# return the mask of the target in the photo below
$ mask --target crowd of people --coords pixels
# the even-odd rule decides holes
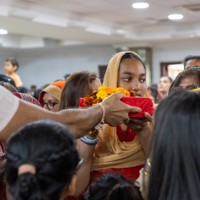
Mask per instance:
[[[82,200],[99,199],[112,200],[124,199],[131,200],[196,200],[199,196],[200,173],[199,148],[198,120],[200,119],[200,108],[199,104],[200,98],[200,57],[196,56],[185,57],[184,64],[185,70],[179,74],[174,80],[167,76],[161,77],[157,89],[146,84],[146,67],[140,56],[132,51],[124,51],[115,54],[110,60],[102,83],[95,73],[87,71],[76,72],[45,86],[39,90],[33,85],[31,93],[23,92],[22,82],[16,72],[19,66],[18,62],[14,59],[7,59],[4,64],[8,74],[0,76],[0,160],[0,200],[67,200],[71,199]],[[142,118],[130,117],[130,113],[138,113],[142,112],[142,107],[133,106],[123,103],[120,99],[125,95],[120,92],[110,95],[101,102],[91,107],[80,108],[80,99],[98,89],[101,85],[110,88],[116,88],[121,87],[130,92],[134,92],[135,98],[152,98],[152,109],[154,108],[154,114],[145,112]],[[15,76],[11,75],[10,68],[15,72]]]

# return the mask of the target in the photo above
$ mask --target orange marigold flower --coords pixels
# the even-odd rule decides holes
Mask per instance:
[[[92,98],[88,96],[87,96],[85,97],[84,98],[83,105],[86,106],[92,106],[93,102],[93,98]]]
[[[83,105],[84,107],[89,106],[91,106],[101,102],[104,99],[110,95],[117,92],[121,92],[125,95],[123,96],[134,96],[136,95],[134,91],[130,91],[130,92],[121,87],[115,88],[111,88],[103,86],[100,86],[99,88],[91,93],[91,95],[84,97]]]

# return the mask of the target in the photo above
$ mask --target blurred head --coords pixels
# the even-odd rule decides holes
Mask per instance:
[[[152,160],[149,187],[149,200],[164,200],[180,199],[184,200],[188,199],[193,200],[198,199],[200,194],[199,188],[200,178],[200,173],[199,169],[200,165],[200,161],[199,157],[200,153],[200,147],[199,143],[200,139],[200,135],[198,131],[199,127],[200,112],[200,108],[199,104],[200,100],[200,93],[198,93],[182,90],[170,95],[161,102],[157,108],[155,115],[155,124],[153,130],[153,136],[151,156]]]
[[[47,110],[54,111],[52,112],[57,112],[59,110],[59,106],[62,90],[64,86],[65,82],[64,80],[62,80],[54,82],[45,88],[40,92],[39,99],[41,105]]]
[[[124,51],[126,52],[121,52],[116,54],[112,57],[110,61],[104,77],[104,80],[103,84],[104,86],[113,87],[122,87],[127,90],[133,90],[135,91],[137,96],[143,96],[145,95],[147,90],[146,79],[146,70],[145,65],[139,56],[135,52],[129,51]]]
[[[183,89],[190,90],[200,87],[200,71],[199,71],[187,70],[189,71],[184,71],[179,73],[175,80],[173,82],[169,90],[169,94],[170,93],[174,91],[178,91],[176,90]]]
[[[158,89],[159,93],[164,94],[166,94],[169,90],[170,87],[172,83],[172,79],[171,78],[167,76],[162,76],[164,77],[161,77],[158,85]]]
[[[21,86],[19,87],[18,88],[18,92],[31,95],[31,91],[26,87],[25,86]]]
[[[184,60],[184,68],[188,70],[188,69],[192,69],[193,67],[197,67],[196,70],[199,66],[200,69],[200,56],[187,56]]]
[[[4,66],[4,70],[5,70],[7,74],[12,74],[12,73],[17,71],[19,67],[19,65],[18,61],[14,58],[9,58],[5,60]]]
[[[98,180],[91,185],[90,185],[87,191],[84,196],[84,200],[139,200],[140,198],[140,196],[135,188],[133,183],[127,180],[122,176],[118,174],[107,174],[97,179]]]
[[[80,98],[90,94],[100,86],[101,86],[101,82],[100,81],[97,77],[96,73],[86,71],[82,71],[80,72],[76,72],[70,75],[66,80],[65,85],[62,92],[60,104],[60,110],[67,108],[79,107],[79,100]]]
[[[37,88],[37,86],[35,85],[31,85],[30,88],[32,92],[36,92]]]
[[[7,144],[6,156],[7,160],[6,173],[6,178],[8,187],[8,191],[15,200],[47,200],[45,199],[59,200],[63,199],[64,194],[73,195],[74,191],[74,186],[76,179],[76,173],[78,164],[80,160],[76,147],[75,141],[72,135],[66,127],[59,123],[51,121],[37,121],[27,125],[15,133],[9,140]]]

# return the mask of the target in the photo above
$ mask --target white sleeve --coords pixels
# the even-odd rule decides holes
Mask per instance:
[[[16,112],[18,108],[19,104],[19,99],[12,94],[11,92],[4,88],[5,87],[0,86],[0,133],[3,130],[10,121]]]

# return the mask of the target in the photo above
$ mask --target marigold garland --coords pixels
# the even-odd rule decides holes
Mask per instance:
[[[91,93],[91,95],[88,95],[83,98],[83,105],[84,107],[91,106],[92,106],[100,102],[110,95],[114,93],[121,92],[125,95],[123,96],[135,96],[135,92],[134,91],[130,91],[123,89],[125,88],[120,87],[116,88],[112,88],[103,86],[100,86],[99,88]]]

